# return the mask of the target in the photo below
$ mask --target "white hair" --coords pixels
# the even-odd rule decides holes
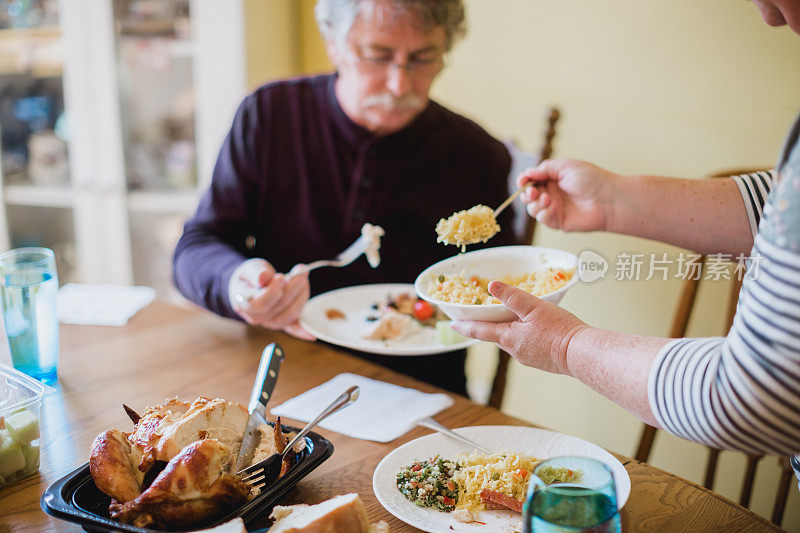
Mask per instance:
[[[446,34],[445,48],[449,51],[455,41],[466,33],[464,6],[462,0],[318,0],[315,9],[315,16],[318,27],[325,40],[341,46],[345,43],[348,34],[354,22],[360,15],[371,13],[378,1],[390,2],[398,13],[411,11],[420,17],[423,28],[428,29],[440,25],[444,27]]]

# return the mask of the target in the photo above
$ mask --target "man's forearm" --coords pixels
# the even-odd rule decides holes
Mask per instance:
[[[573,336],[567,349],[567,366],[569,374],[624,408],[648,424],[657,425],[649,404],[647,392],[648,379],[653,361],[661,349],[670,339],[640,336],[588,327]]]
[[[652,239],[707,254],[719,253],[735,255],[751,252],[753,241],[744,203],[736,183],[729,179],[684,179],[647,176],[620,177],[613,182],[612,202],[607,231]]]

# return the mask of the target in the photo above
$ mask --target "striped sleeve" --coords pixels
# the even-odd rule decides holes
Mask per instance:
[[[725,338],[677,339],[668,344],[659,352],[649,375],[648,394],[651,408],[658,423],[673,434],[717,448],[738,450],[750,453],[783,455],[800,452],[800,310],[800,255],[772,244],[761,235],[757,235],[750,266],[740,294],[739,305],[730,334]]]
[[[767,197],[773,186],[774,170],[770,170],[735,176],[731,177],[736,183],[739,189],[743,199],[753,237],[756,235],[763,212]]]

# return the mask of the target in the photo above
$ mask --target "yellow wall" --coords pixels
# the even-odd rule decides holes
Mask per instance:
[[[267,81],[293,76],[300,72],[301,52],[297,43],[301,41],[300,12],[300,3],[293,0],[245,0],[245,26],[247,57],[247,79],[248,87],[253,88]]]
[[[751,3],[722,0],[661,0],[645,2],[638,0],[571,1],[519,0],[466,0],[470,31],[452,53],[447,68],[433,89],[436,100],[476,120],[500,139],[515,138],[529,151],[539,147],[545,108],[553,103],[563,110],[554,155],[584,158],[622,173],[655,173],[680,176],[699,176],[723,167],[773,165],[785,133],[800,106],[800,38],[789,30],[766,27]],[[573,380],[513,365],[504,410],[532,422],[590,440],[620,453],[633,454],[641,425],[635,418]],[[592,325],[643,334],[665,335],[680,285],[675,281],[625,282],[610,279],[588,286],[577,286],[561,304]],[[619,252],[678,253],[676,249],[639,239],[603,234],[566,234],[539,227],[535,243],[571,250],[595,249],[613,262]],[[703,447],[660,433],[651,463],[699,482],[705,453]],[[297,72],[318,72],[330,69],[312,17],[313,0],[300,0],[296,20],[301,38]],[[701,289],[701,301],[689,331],[692,336],[721,334],[727,286],[713,282]],[[754,510],[766,516],[775,487],[775,458],[766,458],[757,479]],[[738,489],[735,473],[741,469],[741,454],[723,454],[718,491],[735,500]],[[479,350],[471,356],[469,371],[473,383],[486,383],[491,366],[486,350]],[[800,495],[793,489],[784,527],[800,532]]]

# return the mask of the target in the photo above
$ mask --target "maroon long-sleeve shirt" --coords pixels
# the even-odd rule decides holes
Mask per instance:
[[[227,292],[229,278],[236,267],[247,258],[263,257],[282,273],[296,264],[334,257],[357,238],[365,221],[384,228],[380,266],[373,270],[363,257],[345,268],[318,269],[309,274],[312,295],[342,287],[367,283],[412,282],[423,269],[458,252],[457,248],[436,243],[435,225],[439,219],[480,203],[495,207],[506,197],[510,157],[505,147],[473,122],[433,102],[408,126],[392,135],[378,137],[351,121],[344,113],[334,94],[335,74],[270,83],[244,98],[220,151],[210,187],[201,200],[196,213],[186,223],[174,256],[174,280],[182,295],[220,315],[239,318],[230,305]],[[511,209],[501,214],[501,232],[490,241],[493,246],[514,244],[510,221]]]

